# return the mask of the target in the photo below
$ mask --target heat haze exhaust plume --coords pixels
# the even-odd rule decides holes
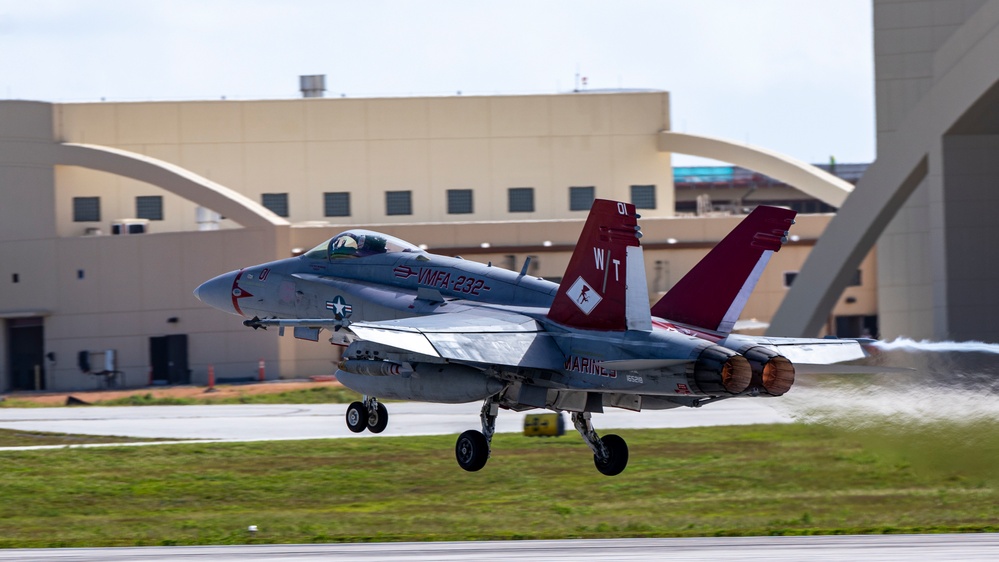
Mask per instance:
[[[956,477],[999,479],[999,406],[999,345],[980,342],[930,342],[902,338],[889,342],[878,342],[872,346],[875,354],[867,364],[912,368],[911,372],[874,375],[835,376],[823,375],[800,377],[792,390],[772,406],[799,421],[835,427],[861,440],[871,451],[919,471]]]

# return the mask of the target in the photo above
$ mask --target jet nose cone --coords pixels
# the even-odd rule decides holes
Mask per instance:
[[[233,306],[233,293],[234,282],[236,278],[236,272],[230,272],[216,277],[205,282],[198,286],[194,291],[194,296],[204,303],[217,309],[230,313],[235,314],[236,312]]]

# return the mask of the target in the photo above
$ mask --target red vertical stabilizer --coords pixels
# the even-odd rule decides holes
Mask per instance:
[[[759,206],[751,213],[655,304],[652,309],[653,316],[723,334],[730,333],[771,255],[780,249],[797,212],[777,207]]]
[[[598,199],[593,204],[548,315],[549,319],[572,328],[612,331],[637,330],[651,330],[651,316],[649,312],[645,272],[639,240],[640,234],[634,204]]]

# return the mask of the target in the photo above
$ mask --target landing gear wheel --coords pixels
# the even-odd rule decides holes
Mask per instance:
[[[355,433],[363,432],[368,426],[369,415],[367,410],[363,403],[359,402],[353,402],[348,407],[346,414],[346,423],[349,430]]]
[[[612,434],[602,437],[598,436],[592,425],[590,412],[572,412],[572,422],[593,453],[595,466],[603,475],[612,476],[620,474],[626,467],[628,460],[628,450],[627,445],[623,438]]]
[[[373,413],[369,414],[366,419],[367,423],[367,429],[373,433],[381,433],[386,429],[388,422],[388,413],[386,408],[382,403],[378,403]]]
[[[456,443],[455,451],[456,459],[460,467],[466,471],[473,472],[480,470],[485,466],[489,456],[489,445],[484,435],[480,432],[476,430],[467,430],[460,435]]]
[[[599,472],[608,476],[614,476],[619,474],[626,468],[629,456],[627,444],[623,438],[613,434],[609,434],[604,436],[600,439],[608,455],[602,460],[596,455],[594,455],[594,463]]]

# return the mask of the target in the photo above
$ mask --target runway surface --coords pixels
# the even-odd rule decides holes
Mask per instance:
[[[358,437],[372,436],[369,432],[354,434],[347,429],[344,420],[347,404],[321,404],[317,405],[229,405],[195,406],[86,407],[0,409],[0,428],[17,430],[166,439],[192,439],[242,441]],[[631,412],[617,409],[593,416],[594,424],[600,432],[625,428],[662,428],[792,422],[791,418],[774,410],[763,399],[724,401],[701,408],[679,408],[662,411]],[[478,403],[451,405],[402,402],[388,404],[389,424],[383,436],[454,434],[480,426]],[[497,421],[497,432],[521,432],[525,414],[502,410]],[[569,419],[565,416],[567,433],[575,434]]]
[[[374,560],[391,562],[412,561],[457,561],[542,560],[551,562],[598,560],[636,561],[653,560],[689,561],[698,560],[728,561],[743,560],[792,561],[896,561],[929,560],[936,562],[963,561],[993,561],[999,559],[999,534],[948,534],[944,535],[902,535],[645,539],[413,543],[380,543],[358,544],[115,548],[87,549],[32,549],[0,550],[0,560],[84,562],[151,562],[181,559],[198,560],[255,562],[290,560],[301,562],[336,560]]]

